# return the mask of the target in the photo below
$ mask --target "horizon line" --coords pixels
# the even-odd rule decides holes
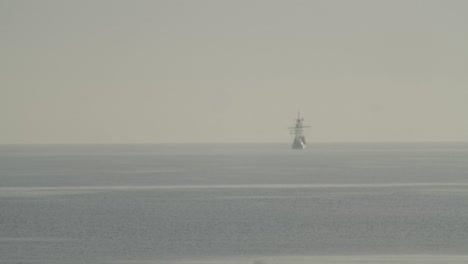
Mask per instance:
[[[188,142],[182,142],[119,142],[115,143],[109,142],[97,143],[99,142],[85,142],[81,143],[65,142],[59,142],[53,143],[49,142],[39,143],[0,143],[0,146],[10,146],[33,145],[101,145],[234,145],[255,144],[259,145],[274,144],[292,144],[289,142],[280,142],[276,141],[272,142],[239,141],[240,142]],[[440,140],[436,141],[326,141],[308,142],[307,145],[334,144],[439,144],[450,143],[455,144],[457,143],[468,144],[468,141],[454,140]]]

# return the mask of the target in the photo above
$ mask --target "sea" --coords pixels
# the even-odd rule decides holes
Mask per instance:
[[[340,264],[375,263],[468,263],[468,143],[333,143],[309,144],[305,150],[291,150],[290,144],[175,144],[119,145],[0,145],[0,264],[52,263],[69,264],[87,263],[108,264],[116,263],[147,264],[273,264],[336,263]]]

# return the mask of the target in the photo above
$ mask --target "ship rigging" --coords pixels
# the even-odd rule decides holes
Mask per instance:
[[[306,142],[305,138],[303,134],[305,128],[310,127],[308,126],[304,126],[303,124],[304,118],[300,116],[302,115],[298,112],[298,116],[295,120],[296,122],[294,127],[289,127],[290,133],[294,135],[294,139],[292,144],[292,148],[295,149],[304,149],[306,146]]]

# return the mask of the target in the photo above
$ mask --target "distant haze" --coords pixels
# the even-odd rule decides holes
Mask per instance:
[[[0,144],[33,143],[160,143],[183,142],[290,142],[289,129],[299,109],[304,115],[306,124],[311,126],[306,134],[308,142],[405,141],[468,141],[468,1],[399,0],[379,1],[291,1],[256,0],[234,1],[176,1],[69,1],[65,0],[47,1],[0,0]]]

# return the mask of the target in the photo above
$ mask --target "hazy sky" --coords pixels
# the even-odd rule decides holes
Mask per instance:
[[[306,134],[309,142],[352,141],[468,141],[468,1],[427,0],[309,1],[239,0],[95,1],[42,1],[0,0],[0,144],[23,143],[136,143],[185,142],[290,142],[289,129],[299,108],[311,127]]]

